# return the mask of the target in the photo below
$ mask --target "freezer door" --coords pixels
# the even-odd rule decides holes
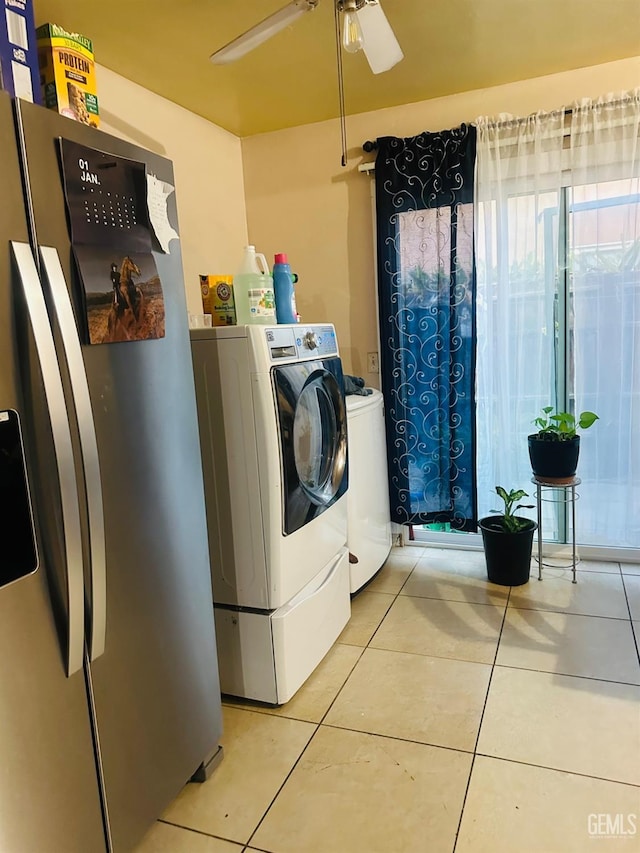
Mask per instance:
[[[159,339],[90,345],[80,339],[94,422],[102,484],[106,575],[106,631],[104,653],[91,663],[91,678],[109,821],[115,851],[129,851],[206,758],[216,750],[221,731],[221,712],[201,463],[186,306],[179,241],[174,239],[167,255],[155,245],[154,257],[164,294],[165,336]],[[23,139],[37,242],[56,250],[77,320],[82,307],[71,251],[58,156],[59,137],[119,156],[143,162],[159,180],[175,186],[171,164],[166,159],[27,103],[21,103]],[[168,218],[177,231],[175,192],[168,197]]]
[[[24,853],[37,850],[82,853],[106,849],[84,673],[82,667],[67,678],[69,628],[66,568],[52,543],[45,545],[39,518],[58,515],[60,503],[56,456],[43,388],[36,380],[30,388],[23,380],[41,374],[30,317],[12,257],[10,241],[28,241],[10,98],[0,91],[0,181],[4,192],[0,211],[0,439],[0,484],[2,517],[0,547],[0,773],[0,850]],[[45,472],[46,490],[35,471]]]

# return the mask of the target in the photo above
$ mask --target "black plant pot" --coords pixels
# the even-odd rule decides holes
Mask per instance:
[[[502,528],[502,516],[497,515],[483,518],[478,522],[482,534],[488,578],[493,583],[509,586],[517,586],[525,584],[529,581],[533,540],[534,533],[537,528],[537,523],[529,519],[525,519],[527,525],[515,533],[507,532]]]
[[[568,482],[576,475],[580,445],[580,436],[575,436],[565,440],[542,439],[536,434],[528,435],[528,442],[529,454],[533,473],[537,478],[555,482]]]

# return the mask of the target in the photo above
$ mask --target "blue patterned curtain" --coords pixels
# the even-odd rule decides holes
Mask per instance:
[[[401,524],[450,522],[452,529],[477,532],[475,468],[475,272],[473,242],[473,195],[476,134],[473,126],[463,125],[456,129],[404,139],[385,137],[377,139],[376,180],[377,237],[382,380],[387,416],[387,440],[392,520]]]

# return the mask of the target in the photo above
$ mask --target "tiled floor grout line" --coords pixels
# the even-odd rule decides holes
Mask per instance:
[[[624,574],[622,574],[622,580],[623,590],[629,614],[629,619],[637,655],[640,663],[640,649],[638,637],[634,629],[633,622],[634,621],[628,594]],[[629,575],[628,577],[633,577],[633,575]]]
[[[595,775],[574,770],[570,770],[541,764],[499,756],[491,755],[480,752],[476,752],[476,756],[482,757],[497,761],[523,766],[537,768],[552,772],[600,781],[607,782],[618,785],[623,785],[640,791],[640,784],[637,784],[607,777]]]
[[[629,616],[609,616],[601,614],[591,614],[559,609],[555,610],[540,606],[535,607],[531,606],[524,606],[512,604],[508,605],[502,602],[494,603],[480,602],[467,599],[462,600],[458,599],[404,593],[398,595],[404,598],[414,598],[431,601],[440,601],[457,604],[468,604],[481,607],[497,607],[508,606],[513,610],[563,614],[574,616],[580,616],[585,618],[606,619],[614,621],[629,621]],[[612,577],[616,577],[612,573],[608,573]]]
[[[509,664],[500,664],[496,663],[495,666],[501,669],[508,669],[518,671],[531,672],[556,676],[560,676],[564,678],[572,678],[581,680],[606,684],[618,684],[626,686],[635,687],[640,686],[640,682],[630,682],[611,679],[607,679],[594,676],[590,676],[561,672],[556,670],[544,669],[537,669],[532,667],[516,666]]]
[[[215,835],[211,833],[168,820],[165,818],[159,817],[157,822],[183,830],[183,831],[192,833],[207,838],[211,838],[243,846],[243,842],[233,841],[223,836]]]
[[[512,611],[550,613],[555,614],[581,617],[591,619],[603,619],[618,622],[624,622],[629,621],[628,617],[607,616],[600,614],[593,614],[581,613],[564,609],[558,609],[554,610],[540,607],[525,607],[513,605],[509,606]]]
[[[417,746],[424,746],[435,749],[448,751],[470,755],[474,754],[471,750],[455,746],[448,746],[443,744],[425,741],[416,740],[406,736],[373,732],[363,729],[351,728],[333,723],[323,723],[322,725],[327,729],[332,729],[338,731],[348,731],[360,734],[364,734],[374,738],[387,739]]]
[[[455,853],[462,823],[475,762],[477,753],[477,749],[484,716],[487,704],[499,649],[500,642],[506,619],[512,587],[510,587],[505,604],[504,611],[497,642],[495,652],[483,705],[479,720],[476,738],[474,745],[471,764],[463,798],[458,824],[456,830],[452,852]]]
[[[385,647],[375,646],[366,646],[373,651],[379,651],[405,655],[410,657],[425,658],[429,658],[435,660],[458,661],[458,662],[476,664],[480,666],[492,666],[490,662],[464,657],[452,657],[441,654],[430,654],[418,651],[391,649]]]
[[[262,816],[257,823],[254,829],[251,833],[247,842],[245,842],[246,846],[251,845],[252,840],[263,822],[266,818],[270,810],[286,784],[290,777],[301,760],[320,729],[320,723],[316,723],[314,732],[311,735],[300,754],[292,766],[266,808]]]

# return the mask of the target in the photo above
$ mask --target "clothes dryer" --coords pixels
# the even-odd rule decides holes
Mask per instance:
[[[221,685],[222,692],[281,705],[293,695],[331,647],[350,616],[346,494],[348,485],[347,426],[343,372],[333,325],[297,325],[241,326],[191,330],[209,531]]]
[[[348,546],[351,557],[350,572],[350,592],[355,593],[376,574],[388,557],[392,541],[386,450],[383,394],[376,389],[370,389],[370,395],[350,395],[346,397],[350,469],[350,485],[347,502],[348,510]]]

